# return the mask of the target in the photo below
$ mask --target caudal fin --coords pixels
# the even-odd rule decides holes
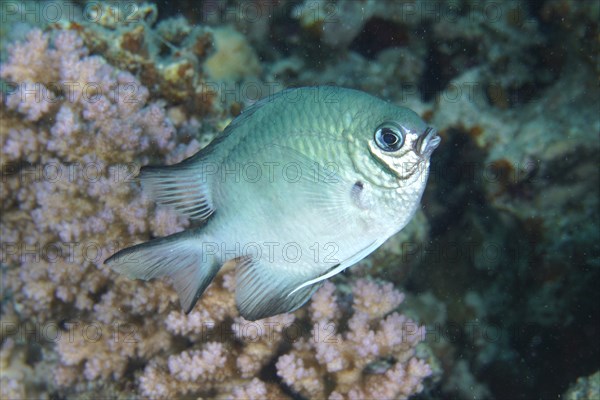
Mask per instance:
[[[162,277],[170,277],[179,295],[181,306],[186,313],[190,312],[199,298],[213,279],[220,268],[220,264],[214,255],[204,253],[202,235],[198,234],[193,231],[183,231],[169,236],[133,246],[122,250],[105,260],[105,264],[109,265],[112,269],[127,276],[132,279],[138,279],[147,280]]]

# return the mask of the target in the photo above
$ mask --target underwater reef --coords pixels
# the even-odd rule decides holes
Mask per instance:
[[[1,219],[0,398],[5,399],[48,398],[414,399],[469,399],[596,398],[600,365],[599,321],[600,243],[600,5],[595,1],[385,0],[227,0],[191,2],[42,2],[4,1],[0,3],[0,117]],[[286,87],[333,85],[356,88],[414,110],[438,130],[443,142],[432,157],[430,177],[421,208],[408,226],[364,260],[328,282],[299,311],[253,322],[242,319],[234,304],[235,276],[227,265],[188,315],[182,313],[176,293],[166,281],[139,282],[120,276],[102,263],[117,250],[188,228],[191,223],[168,208],[153,205],[134,178],[142,165],[175,164],[200,150],[249,105]]]

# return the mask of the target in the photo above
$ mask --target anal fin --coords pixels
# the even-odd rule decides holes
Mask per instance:
[[[239,261],[236,272],[236,304],[241,315],[246,319],[252,321],[280,314],[294,311],[307,302],[315,291],[321,286],[322,282],[302,287],[300,290],[293,290],[311,277],[290,274],[283,270],[279,270],[268,264],[262,264],[247,256]]]

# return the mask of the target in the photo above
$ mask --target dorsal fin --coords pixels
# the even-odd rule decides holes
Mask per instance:
[[[204,163],[197,163],[187,161],[172,166],[152,167],[142,167],[139,177],[144,192],[159,204],[171,207],[180,214],[193,220],[201,221],[207,219],[214,211],[209,177]]]
[[[180,214],[193,220],[200,221],[205,220],[215,211],[212,196],[214,180],[213,175],[218,172],[220,159],[210,159],[209,155],[214,152],[215,146],[229,136],[235,128],[241,125],[263,106],[275,100],[283,94],[285,90],[261,100],[250,106],[232,121],[208,146],[192,156],[175,165],[167,166],[150,166],[142,167],[138,177],[145,193],[159,204],[172,207]]]

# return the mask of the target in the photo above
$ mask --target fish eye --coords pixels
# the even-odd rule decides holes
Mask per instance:
[[[402,129],[398,126],[394,124],[388,123],[384,123],[377,128],[375,132],[374,138],[376,143],[378,147],[385,151],[396,151],[400,149],[404,143],[404,133]]]

